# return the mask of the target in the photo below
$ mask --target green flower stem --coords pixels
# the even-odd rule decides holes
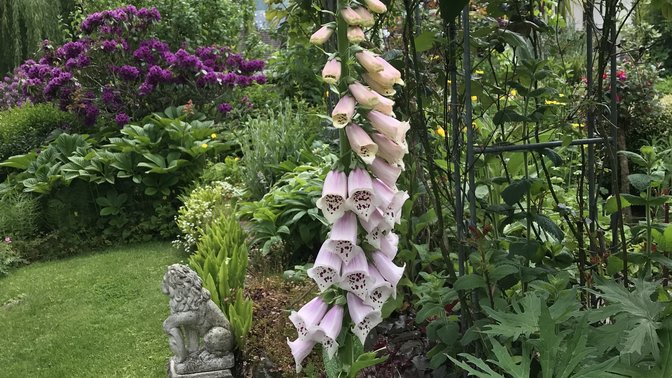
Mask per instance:
[[[340,93],[343,93],[347,90],[349,77],[349,69],[348,62],[350,58],[349,53],[349,42],[347,38],[347,24],[341,15],[340,11],[344,6],[349,4],[349,1],[338,0],[338,3],[336,12],[337,28],[337,35],[338,55],[341,60],[341,79],[339,85],[339,89]],[[339,137],[340,157],[343,164],[344,172],[349,175],[351,164],[351,148],[344,128],[339,130]]]

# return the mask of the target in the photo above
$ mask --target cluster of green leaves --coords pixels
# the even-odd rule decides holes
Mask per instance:
[[[178,205],[177,196],[198,177],[206,162],[206,157],[232,148],[232,143],[215,134],[214,122],[205,120],[204,116],[183,113],[181,109],[169,108],[163,113],[146,117],[141,125],[128,125],[116,136],[92,138],[86,135],[61,133],[41,151],[14,156],[1,163],[0,166],[15,170],[0,185],[3,192],[30,192],[40,199],[41,206],[39,212],[44,220],[40,231],[48,233],[58,231],[59,235],[70,234],[79,237],[98,235],[109,241],[137,241],[172,237],[177,233],[173,220]],[[35,233],[37,239],[43,238]]]
[[[195,254],[190,257],[189,264],[203,280],[204,287],[210,291],[212,300],[225,312],[231,324],[236,347],[240,349],[244,347],[246,337],[251,327],[252,321],[252,301],[244,297],[244,282],[247,271],[248,255],[248,248],[245,242],[245,235],[236,218],[230,213],[224,212],[209,224],[197,245]]]
[[[250,220],[250,229],[254,237],[252,244],[261,248],[263,256],[278,248],[287,253],[290,261],[301,262],[313,255],[326,236],[328,224],[316,207],[316,201],[322,196],[322,183],[328,171],[338,158],[329,152],[328,146],[323,146],[312,150],[304,150],[301,154],[302,164],[298,165],[290,162],[284,162],[278,167],[286,171],[266,195],[258,201],[241,203],[238,213],[242,220]]]
[[[232,0],[132,0],[128,1],[114,0],[84,0],[80,3],[84,14],[88,14],[103,10],[112,9],[131,4],[139,8],[144,7],[156,7],[162,16],[162,21],[156,31],[158,37],[169,42],[172,47],[180,48],[185,44],[192,46],[227,45],[234,48],[238,47],[237,42],[242,41],[241,36],[252,27],[255,5],[253,0],[236,1]]]
[[[199,186],[190,192],[188,196],[181,196],[180,200],[184,203],[178,210],[176,221],[180,234],[173,244],[183,250],[192,252],[206,229],[214,220],[230,210],[230,205],[232,201],[236,196],[240,196],[232,185],[225,181],[219,181]]]
[[[79,126],[78,121],[74,115],[61,111],[51,104],[39,104],[35,105],[28,103],[19,108],[14,108],[0,112],[0,161],[13,155],[22,154],[41,146],[47,141],[49,136],[64,130],[77,130]]]
[[[249,118],[245,126],[243,134],[238,137],[244,158],[245,185],[252,199],[259,199],[272,187],[283,173],[283,169],[278,167],[285,160],[296,163],[300,160],[300,152],[310,146],[320,129],[320,119],[311,114],[315,109],[302,102],[295,103],[289,99],[279,103],[276,109],[267,109],[266,113],[260,115],[256,118]]]

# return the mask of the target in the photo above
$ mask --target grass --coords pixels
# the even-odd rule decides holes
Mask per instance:
[[[106,251],[62,260],[38,263],[16,270],[0,281],[0,377],[165,377],[167,360],[171,354],[161,324],[169,313],[167,297],[161,292],[160,285],[166,266],[181,260],[184,256],[172,248],[169,243],[151,243],[113,248]]]

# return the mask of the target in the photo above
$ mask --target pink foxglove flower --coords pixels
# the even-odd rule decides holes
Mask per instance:
[[[357,26],[361,24],[362,20],[358,13],[354,11],[351,7],[346,7],[341,10],[341,15],[346,23],[350,26]]]
[[[371,284],[371,288],[367,297],[364,301],[364,304],[371,306],[375,310],[381,310],[383,305],[392,294],[393,286],[388,282],[384,278],[375,267],[370,265],[369,268],[369,274],[374,279],[374,283]]]
[[[366,116],[371,123],[373,127],[381,133],[389,138],[393,141],[402,146],[406,146],[405,139],[406,134],[410,128],[409,122],[402,122],[392,117],[386,115],[376,110],[371,110]],[[406,150],[403,152],[407,152],[407,148]]]
[[[341,217],[342,217],[346,210],[347,186],[347,177],[345,173],[340,171],[330,171],[327,175],[325,179],[322,191],[322,195],[318,200],[316,204],[319,209],[321,209],[326,220],[331,224]]]
[[[403,191],[398,191],[395,195],[393,199],[383,212],[386,223],[392,227],[396,224],[400,224],[401,210],[402,206],[409,197],[407,193]]]
[[[391,116],[395,116],[393,109],[395,102],[389,98],[385,97],[375,90],[374,91],[378,96],[379,103],[375,106],[374,107],[373,109],[378,111],[386,115]]]
[[[309,331],[320,321],[328,309],[328,305],[319,297],[315,297],[315,298],[303,306],[298,312],[292,311],[289,318],[296,328],[298,333],[298,340],[305,340],[310,339]]]
[[[358,44],[365,41],[366,37],[361,27],[357,26],[349,26],[347,32],[347,37],[348,41],[354,44]]]
[[[401,73],[385,59],[381,57],[377,57],[377,59],[382,66],[384,67],[383,70],[387,73],[384,76],[388,75],[395,78],[395,84],[404,85],[403,81],[401,81]]]
[[[378,150],[378,146],[374,143],[369,135],[359,125],[351,124],[346,127],[346,133],[352,150],[367,164],[371,164],[376,157]]]
[[[380,240],[380,251],[391,260],[395,258],[398,251],[398,242],[399,238],[398,235],[392,232],[388,232],[387,234],[383,236]]]
[[[380,14],[384,13],[388,10],[387,9],[384,3],[383,3],[379,0],[364,0],[364,3],[368,9],[372,12]]]
[[[372,246],[377,249],[381,249],[381,239],[392,229],[389,225],[385,220],[382,213],[379,209],[375,209],[368,221],[360,220],[361,225],[367,232],[366,239],[368,243]]]
[[[351,293],[347,293],[347,298],[348,308],[351,319],[354,324],[351,328],[354,334],[359,338],[360,342],[364,345],[369,332],[382,321],[382,319],[380,311],[376,310],[369,306],[365,305],[361,299]]]
[[[357,168],[350,172],[348,176],[348,198],[346,202],[349,208],[358,216],[367,222],[375,207],[375,195],[373,191],[372,181],[370,175],[365,169]]]
[[[350,95],[346,95],[341,97],[339,101],[333,109],[332,114],[333,126],[336,128],[342,128],[346,126],[352,119],[354,115],[356,102],[354,98]]]
[[[324,316],[317,326],[312,330],[314,340],[321,343],[323,347],[327,352],[328,356],[331,360],[338,349],[338,344],[336,340],[341,330],[343,321],[344,310],[342,306],[338,305],[334,305]]]
[[[357,59],[361,66],[369,72],[379,72],[383,70],[385,66],[377,60],[377,56],[371,52],[367,50],[363,50],[355,54],[356,59]]]
[[[369,277],[368,263],[364,253],[359,253],[352,258],[349,263],[344,266],[341,279],[340,287],[354,294],[363,299],[368,295],[370,286],[373,282],[373,279]]]
[[[314,280],[318,286],[320,293],[326,290],[333,284],[338,284],[340,281],[340,275],[342,264],[341,258],[335,254],[329,251],[326,247],[326,243],[323,243],[312,268],[308,269],[307,274],[310,278]]]
[[[387,137],[383,135],[375,132],[372,136],[373,141],[378,145],[378,149],[377,156],[378,156],[384,159],[389,163],[402,169],[402,171],[405,167],[403,160],[405,154],[404,147],[391,140]]]
[[[332,35],[334,31],[332,28],[326,25],[324,25],[314,33],[312,35],[309,42],[315,45],[321,45],[327,42]]]
[[[355,98],[359,104],[366,108],[372,108],[378,104],[379,102],[378,96],[369,88],[356,81],[354,83],[349,85],[349,89],[352,94]]]
[[[396,297],[396,287],[402,276],[404,272],[405,266],[401,267],[395,265],[392,260],[388,258],[385,254],[379,251],[377,251],[372,254],[372,258],[375,266],[386,281],[390,283],[394,289],[393,293],[393,297]]]
[[[316,342],[312,340],[302,340],[298,339],[294,341],[287,339],[287,343],[290,348],[296,364],[296,370],[297,374],[301,372],[302,368],[302,363],[305,358],[309,355],[313,348]]]
[[[375,205],[380,209],[386,209],[387,207],[393,199],[396,192],[397,191],[393,190],[382,181],[378,178],[372,179],[372,185],[374,189],[376,196],[376,201]]]
[[[356,255],[364,252],[357,244],[357,216],[351,212],[346,212],[343,216],[334,223],[329,239],[323,244],[323,247],[335,254],[346,264]]]
[[[370,75],[363,72],[362,77],[369,87],[379,94],[383,96],[388,97],[392,96],[396,94],[396,90],[391,86],[385,86],[379,83],[373,79]]]
[[[359,15],[361,22],[360,20],[360,25],[363,27],[370,27],[374,25],[375,21],[372,14],[364,7],[356,7],[358,8],[354,8],[354,11]]]
[[[401,173],[401,169],[395,166],[389,164],[380,158],[376,158],[371,165],[371,169],[375,176],[380,179],[383,183],[393,190],[396,190],[396,182],[398,178]]]
[[[322,75],[323,81],[329,84],[336,84],[340,80],[341,74],[341,62],[336,59],[330,59],[325,65],[322,71]]]

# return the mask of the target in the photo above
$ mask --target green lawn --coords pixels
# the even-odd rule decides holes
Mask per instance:
[[[184,256],[173,249],[169,243],[150,243],[115,248],[105,251],[57,261],[38,263],[18,269],[5,278],[0,279],[0,377],[166,377],[166,361],[170,354],[162,323],[168,314],[168,300],[159,287],[167,265],[183,260]]]

